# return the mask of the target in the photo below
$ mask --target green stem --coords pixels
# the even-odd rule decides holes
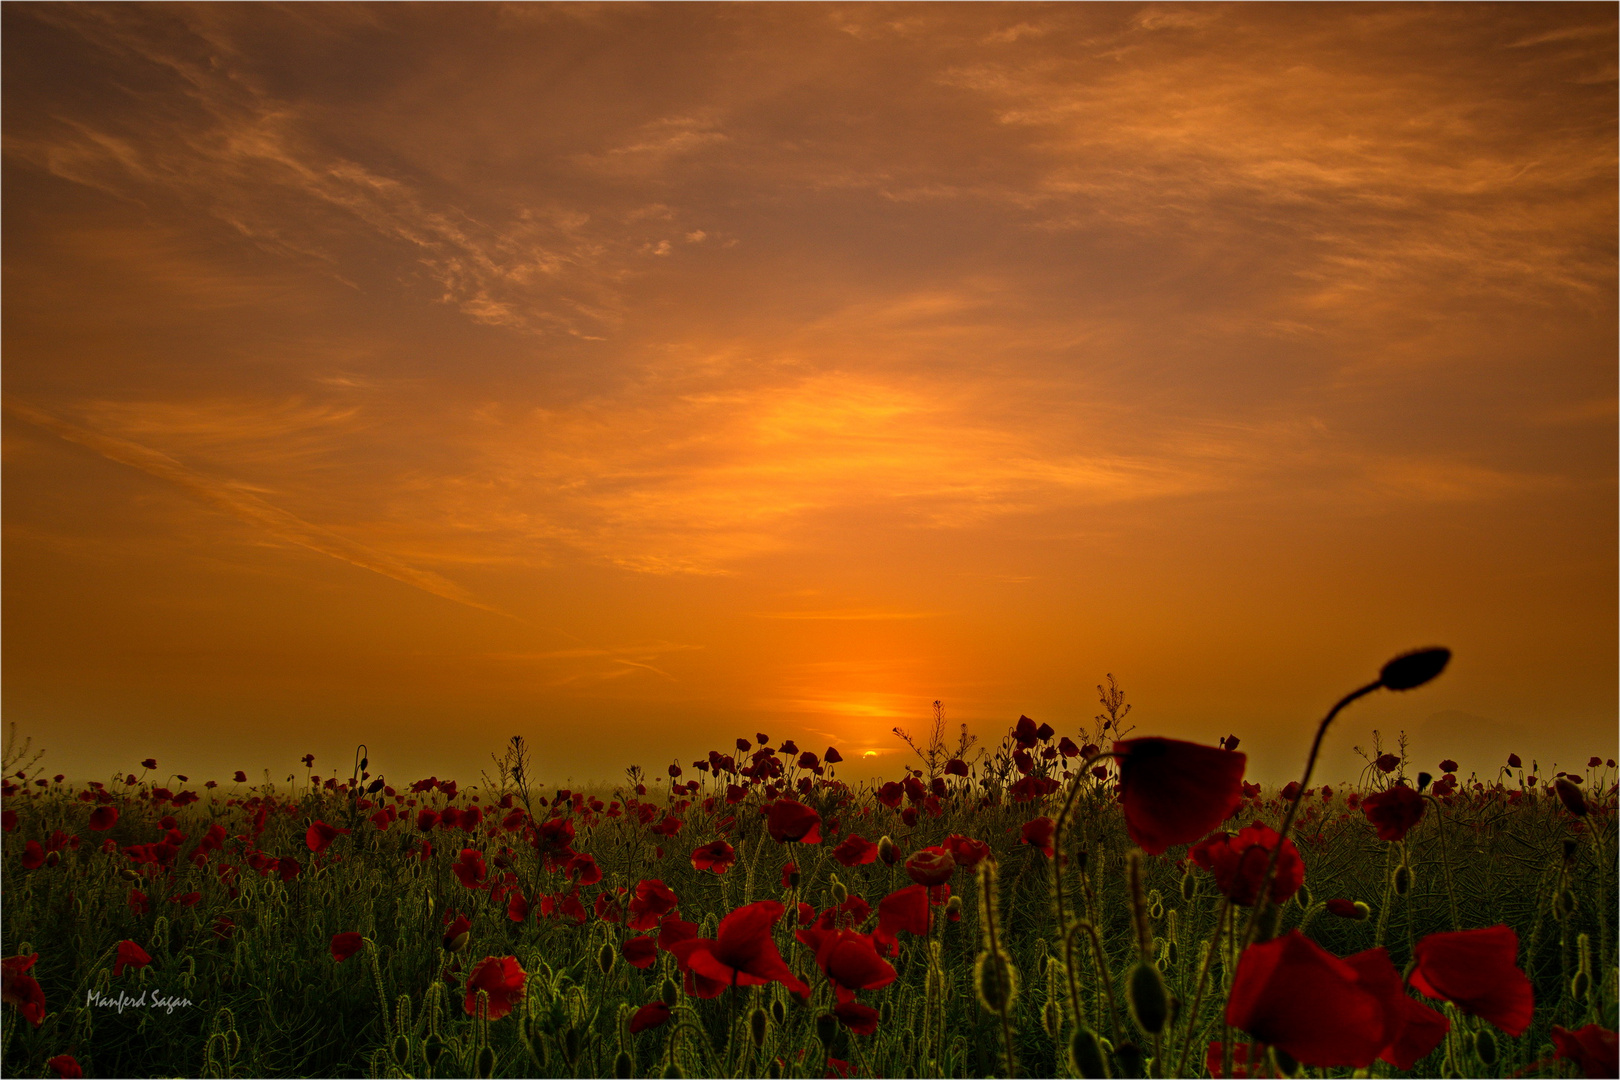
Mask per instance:
[[[1187,1076],[1187,1065],[1193,1041],[1198,1029],[1197,1020],[1198,1010],[1202,1001],[1208,973],[1221,941],[1231,908],[1231,901],[1229,897],[1223,901],[1218,918],[1215,936],[1206,951],[1197,982],[1192,1006],[1188,1013],[1188,1029],[1185,1036],[1175,1075]]]

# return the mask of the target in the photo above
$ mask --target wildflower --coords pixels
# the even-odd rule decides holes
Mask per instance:
[[[1509,768],[1517,769],[1522,768],[1522,761],[1517,753],[1509,753],[1507,760],[1507,764]]]
[[[1242,829],[1236,836],[1218,833],[1193,846],[1189,853],[1196,864],[1212,873],[1221,892],[1235,903],[1244,906],[1252,906],[1258,898],[1261,882],[1273,850],[1282,842],[1270,888],[1270,899],[1279,905],[1297,893],[1304,880],[1304,864],[1293,842],[1282,838],[1268,826],[1258,823]]]
[[[1381,840],[1396,842],[1404,839],[1407,833],[1423,816],[1425,806],[1422,796],[1411,788],[1398,784],[1383,792],[1365,797],[1361,802],[1361,808],[1366,817],[1374,826]]]
[[[442,936],[441,942],[446,951],[457,952],[466,944],[466,939],[470,931],[470,921],[464,916],[458,914],[448,922],[447,927]]]
[[[38,952],[26,956],[18,955],[0,960],[0,999],[18,1009],[20,1014],[36,1027],[42,1023],[46,1009],[43,991],[34,977],[28,974],[38,960]]]
[[[959,758],[954,758],[947,762],[944,768],[944,774],[965,777],[969,775],[969,769],[965,761]]]
[[[621,945],[622,954],[627,962],[640,969],[650,969],[656,961],[657,944],[654,937],[646,935],[627,937]]]
[[[124,940],[118,944],[113,973],[114,977],[120,977],[126,967],[143,968],[151,962],[151,957],[137,944],[131,940]]]
[[[1559,776],[1554,785],[1557,796],[1569,812],[1579,817],[1585,817],[1588,813],[1588,807],[1583,794],[1577,786],[1568,779]]]
[[[1014,729],[1013,734],[1019,748],[1024,749],[1034,746],[1038,739],[1038,729],[1034,721],[1026,716],[1021,715]]]
[[[820,816],[815,810],[794,800],[782,798],[771,804],[767,818],[767,827],[772,839],[779,843],[790,842],[813,844],[820,843]]]
[[[503,958],[487,957],[474,967],[468,978],[464,1009],[470,1016],[476,1012],[477,991],[482,990],[488,995],[488,1019],[497,1020],[509,1014],[516,1003],[523,1000],[527,975],[514,957],[508,956]]]
[[[808,987],[784,964],[770,930],[783,912],[782,905],[774,901],[758,901],[736,909],[721,920],[714,939],[697,938],[676,944],[671,951],[683,965],[698,975],[729,985],[761,985],[775,980],[799,995],[808,995]]]
[[[678,903],[677,895],[659,879],[640,880],[628,905],[630,917],[626,928],[639,931],[651,929],[657,926],[662,918],[676,910]]]
[[[905,866],[907,875],[916,883],[927,886],[936,886],[942,884],[950,879],[955,869],[955,861],[950,852],[942,847],[929,847],[921,850],[911,856],[906,862]]]
[[[858,835],[852,833],[833,850],[833,857],[843,866],[852,867],[870,864],[878,858],[879,846]]]
[[[106,831],[112,828],[117,821],[119,816],[118,808],[111,806],[100,806],[91,813],[88,824],[90,829],[96,831]]]
[[[1393,772],[1399,765],[1401,759],[1396,755],[1392,753],[1385,753],[1377,758],[1374,763],[1377,768],[1383,773],[1387,774]]]
[[[331,940],[330,950],[334,961],[340,963],[345,961],[360,951],[364,945],[364,938],[359,932],[350,931],[335,934]]]
[[[1516,932],[1505,924],[1487,928],[1429,934],[1418,942],[1413,953],[1417,965],[1410,978],[1411,985],[1429,998],[1445,998],[1469,1014],[1480,1016],[1511,1036],[1518,1037],[1529,1027],[1534,1007],[1534,991],[1527,977],[1517,966],[1518,938]]]
[[[1235,811],[1242,801],[1241,782],[1247,758],[1241,753],[1179,740],[1151,737],[1116,742],[1122,802],[1129,836],[1147,854],[1160,854],[1173,845],[1190,842],[1208,834]]]
[[[1595,1023],[1590,1023],[1572,1032],[1554,1024],[1551,1034],[1557,1058],[1570,1060],[1589,1078],[1620,1076],[1620,1042],[1615,1031],[1608,1030]]]
[[[856,990],[878,989],[895,981],[896,970],[878,955],[871,936],[852,930],[834,930],[819,935],[820,939],[816,952],[816,961],[832,983],[839,1002],[852,1001]]]
[[[888,955],[892,955],[898,947],[897,932],[904,931],[920,937],[929,933],[930,917],[927,887],[919,884],[897,890],[879,902],[878,909],[879,923],[873,934],[874,942]]]
[[[662,1026],[671,1018],[671,1008],[660,999],[642,1006],[633,1015],[629,1023],[629,1032],[633,1035],[645,1030]]]
[[[1021,842],[1038,848],[1048,859],[1054,856],[1053,838],[1056,825],[1050,817],[1042,816],[1025,823],[1022,827]]]
[[[1454,773],[1458,768],[1458,763],[1450,758],[1440,761],[1439,767],[1442,773]]]
[[[132,887],[129,892],[126,902],[132,913],[138,916],[147,914],[149,910],[148,897],[141,891]]]
[[[718,839],[694,850],[691,857],[693,868],[700,871],[708,870],[722,876],[735,862],[735,850],[723,840]]]
[[[83,1072],[81,1067],[74,1057],[64,1054],[51,1057],[46,1062],[47,1066],[54,1070],[61,1080],[76,1080],[83,1077]]]
[[[836,764],[842,762],[843,759],[837,748],[829,747],[823,756],[823,761],[827,764]]]
[[[310,851],[317,854],[323,852],[340,835],[349,834],[350,830],[343,828],[336,828],[320,820],[316,820],[310,826],[306,833],[306,843]]]
[[[855,1035],[870,1035],[876,1032],[881,1015],[878,1010],[853,1000],[838,1004],[833,1010],[833,1015]]]
[[[487,870],[482,854],[475,849],[468,848],[461,851],[456,862],[452,866],[452,871],[465,887],[472,889],[480,888],[485,881],[487,874]]]
[[[143,768],[149,771],[157,769],[157,761],[153,758],[146,758],[141,763]]]

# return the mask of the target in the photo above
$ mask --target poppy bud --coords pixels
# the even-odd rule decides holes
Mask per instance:
[[[1104,1078],[1108,1076],[1101,1047],[1095,1032],[1083,1027],[1076,1030],[1071,1037],[1069,1045],[1069,1057],[1070,1071],[1076,1076],[1084,1078]]]
[[[1403,862],[1395,869],[1393,877],[1393,887],[1396,894],[1403,896],[1409,891],[1411,884],[1411,871],[1408,865]]]
[[[1483,1029],[1476,1035],[1475,1044],[1475,1052],[1481,1063],[1487,1066],[1493,1065],[1497,1059],[1497,1046],[1494,1036],[1489,1029]]]
[[[885,1025],[889,1023],[892,1017],[892,1009],[891,1004],[886,998],[881,1004],[879,1009],[880,1017],[880,1023]]]
[[[125,880],[132,881],[136,881],[140,880],[140,873],[128,868],[124,868],[119,871],[119,876]]]
[[[659,998],[665,1005],[673,1007],[678,1001],[680,992],[679,988],[673,979],[665,977],[660,987]]]
[[[1271,1051],[1280,1074],[1286,1077],[1293,1077],[1299,1074],[1299,1063],[1289,1054],[1277,1047],[1273,1047]]]
[[[878,845],[880,858],[885,865],[892,866],[899,860],[900,856],[899,850],[892,839],[885,834],[880,840]]]
[[[953,920],[959,919],[962,911],[963,903],[960,895],[953,895],[948,900],[946,906],[946,913],[949,918]]]
[[[1120,1044],[1115,1053],[1115,1057],[1119,1064],[1118,1074],[1132,1078],[1139,1075],[1142,1056],[1140,1048],[1133,1042],[1127,1041]]]
[[[597,953],[597,964],[604,975],[611,974],[617,952],[610,943],[604,942]]]
[[[749,1030],[751,1039],[756,1047],[763,1047],[767,1031],[768,1016],[763,1008],[756,1007],[749,1015]]]
[[[1576,841],[1571,839],[1567,839],[1563,842],[1562,849],[1563,857],[1566,862],[1574,862],[1578,851],[1578,845]]]
[[[1154,965],[1140,961],[1132,971],[1129,982],[1129,1002],[1132,1014],[1138,1024],[1146,1033],[1157,1035],[1162,1031],[1168,1016],[1168,1002],[1166,989],[1161,975]]]
[[[1180,891],[1184,901],[1192,901],[1195,895],[1197,882],[1191,868],[1184,874],[1180,884]]]
[[[829,892],[834,906],[843,904],[848,898],[847,888],[843,884],[835,875],[831,875],[831,882],[829,888]]]
[[[1149,914],[1152,919],[1156,921],[1163,919],[1165,912],[1162,903],[1156,902],[1149,907]]]
[[[1556,793],[1567,809],[1573,814],[1579,817],[1585,817],[1588,813],[1588,808],[1583,794],[1580,789],[1566,778],[1559,777],[1554,784]]]
[[[577,1062],[581,1047],[581,1037],[577,1028],[570,1027],[564,1034],[562,1041],[562,1052],[570,1068]]]
[[[1313,903],[1313,897],[1308,885],[1302,883],[1294,896],[1302,909],[1309,910]]]
[[[1016,996],[1016,974],[1009,960],[1003,953],[986,951],[979,956],[975,970],[975,985],[981,1004],[986,1011],[1000,1013],[1009,1009]]]
[[[369,768],[369,757],[362,757],[360,764],[360,769],[363,771]]]
[[[1165,959],[1167,967],[1175,965],[1178,955],[1178,950],[1177,943],[1173,938],[1167,942],[1165,952]]]
[[[796,869],[787,874],[788,887],[791,889],[797,889],[801,880],[801,873]]]
[[[45,865],[53,867],[59,864],[60,860],[60,853],[54,850],[47,853],[45,861]]]
[[[1061,1027],[1061,1017],[1056,1001],[1049,1000],[1042,1006],[1042,1025],[1048,1036],[1055,1039]]]
[[[664,1069],[662,1075],[667,1080],[683,1080],[685,1074],[679,1065],[672,1061]]]
[[[786,1017],[786,1009],[781,999],[772,1000],[770,1011],[772,1019],[780,1026],[785,1023]]]
[[[1426,790],[1433,779],[1432,774],[1420,771],[1417,776],[1417,789],[1420,793]]]
[[[621,1050],[615,1058],[614,1069],[614,1076],[620,1080],[627,1080],[634,1074],[634,1063],[632,1057],[627,1051]]]
[[[824,1048],[831,1046],[836,1035],[838,1024],[837,1018],[832,1013],[822,1013],[816,1018],[815,1027],[817,1038]]]
[[[430,1035],[424,1043],[424,1057],[430,1068],[436,1065],[445,1050],[443,1043],[437,1035]]]
[[[1577,1001],[1585,1001],[1590,985],[1590,974],[1585,970],[1578,970],[1571,980],[1571,996]]]
[[[767,1073],[770,1080],[779,1080],[783,1075],[783,1063],[781,1058],[777,1057],[771,1060],[768,1066]]]
[[[1572,916],[1577,908],[1577,900],[1574,892],[1568,889],[1562,889],[1554,901],[1555,916],[1560,922]]]
[[[1452,655],[1448,649],[1436,647],[1409,652],[1396,657],[1384,665],[1380,674],[1380,683],[1390,690],[1409,690],[1422,685],[1436,677],[1444,670]]]
[[[481,1078],[488,1078],[494,1076],[495,1054],[492,1047],[485,1045],[477,1053],[474,1065],[474,1076]]]
[[[1358,900],[1354,902],[1353,907],[1360,913],[1359,918],[1363,920],[1371,916],[1371,906],[1364,901]]]
[[[464,931],[450,941],[446,947],[449,952],[454,953],[458,953],[466,947],[470,939],[470,932]]]

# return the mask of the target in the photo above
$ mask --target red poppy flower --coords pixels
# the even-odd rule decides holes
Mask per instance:
[[[1514,1038],[1522,1034],[1530,1024],[1534,1006],[1534,991],[1528,979],[1517,966],[1518,936],[1510,926],[1500,925],[1487,928],[1429,934],[1418,942],[1413,953],[1417,965],[1410,978],[1412,986],[1428,997],[1448,999],[1468,1014],[1479,1015]]]
[[[349,834],[350,830],[343,828],[336,828],[317,819],[308,829],[305,837],[307,845],[310,851],[318,854],[322,852],[340,835]]]
[[[842,756],[836,748],[829,747],[823,756],[823,761],[827,764],[834,764],[839,763],[843,760]]]
[[[965,777],[969,775],[969,769],[965,761],[959,758],[954,758],[947,762],[944,768],[944,774]]]
[[[660,999],[640,1007],[633,1015],[628,1026],[629,1032],[633,1035],[645,1030],[661,1026],[671,1018],[671,1008]]]
[[[1022,828],[1021,842],[1039,848],[1047,858],[1054,856],[1053,840],[1055,824],[1050,817],[1042,816],[1025,823]]]
[[[46,1065],[53,1069],[61,1080],[78,1080],[84,1076],[81,1066],[71,1055],[58,1055],[47,1059]]]
[[[1410,829],[1415,826],[1424,814],[1425,804],[1421,795],[1411,788],[1398,784],[1383,792],[1363,798],[1361,802],[1362,811],[1374,826],[1381,840],[1396,842],[1402,840]]]
[[[1242,802],[1242,779],[1247,759],[1243,753],[1177,740],[1152,737],[1116,742],[1121,798],[1129,836],[1147,854],[1160,854],[1173,845],[1190,842],[1208,834],[1235,811]]]
[[[661,920],[657,941],[658,948],[671,952],[674,945],[680,942],[696,939],[699,928],[697,924],[680,920],[677,915],[672,914]]]
[[[200,892],[193,891],[186,893],[173,896],[169,898],[170,902],[187,907],[195,907],[200,901],[201,897]]]
[[[157,767],[157,761],[153,758],[143,759],[141,764],[145,770],[155,770]]]
[[[45,862],[45,852],[42,846],[36,841],[28,841],[25,845],[25,849],[20,861],[24,869],[32,870],[40,868]]]
[[[955,871],[955,861],[950,852],[943,847],[929,847],[916,852],[905,863],[906,874],[916,883],[927,886],[937,886],[949,880]]]
[[[1279,938],[1250,946],[1240,959],[1226,1009],[1226,1022],[1288,1053],[1303,1064],[1320,1067],[1366,1067],[1379,1057],[1411,1062],[1433,1050],[1450,1026],[1442,1017],[1406,996],[1384,949],[1378,948],[1342,960],[1328,953],[1293,929]]]
[[[113,973],[114,977],[121,976],[125,967],[144,967],[151,962],[151,957],[137,944],[131,940],[124,940],[118,944]]]
[[[898,946],[897,932],[904,931],[920,937],[929,933],[930,917],[927,888],[922,885],[913,885],[899,890],[881,900],[878,905],[878,925],[873,934],[875,943],[883,948],[885,955],[892,955]]]
[[[851,930],[833,930],[821,934],[815,960],[833,984],[839,1001],[852,1001],[855,990],[878,989],[894,981],[896,970],[878,955],[871,936]]]
[[[510,921],[521,924],[528,919],[530,905],[522,892],[514,888],[510,897],[508,905],[508,917]]]
[[[141,891],[132,887],[128,895],[126,902],[132,913],[138,916],[147,914],[149,910],[149,904],[148,897]]]
[[[1191,848],[1189,854],[1196,864],[1212,873],[1221,892],[1238,905],[1251,906],[1257,901],[1264,871],[1280,836],[1268,826],[1256,823],[1243,829],[1234,837],[1223,832],[1215,834]],[[1270,889],[1272,903],[1281,904],[1297,892],[1304,880],[1304,864],[1293,842],[1285,839],[1282,843]]]
[[[630,916],[627,927],[633,930],[647,930],[656,927],[663,917],[676,910],[678,903],[677,895],[659,879],[647,879],[639,882],[628,905]]]
[[[1519,756],[1515,753],[1509,753],[1507,761],[1508,766],[1515,769],[1522,768],[1522,762]]]
[[[942,846],[951,853],[956,865],[965,869],[971,869],[990,854],[989,844],[957,834],[947,836]]]
[[[650,934],[626,938],[621,947],[622,954],[627,962],[640,969],[650,969],[656,961],[657,942]]]
[[[1445,759],[1439,763],[1439,767],[1443,773],[1454,773],[1458,768],[1458,763],[1451,759]]]
[[[1591,1023],[1572,1032],[1554,1024],[1551,1034],[1557,1058],[1571,1060],[1589,1078],[1620,1076],[1620,1042],[1615,1031],[1608,1030],[1595,1023]]]
[[[280,879],[284,882],[288,882],[298,877],[302,869],[301,863],[289,857],[283,857],[277,860],[276,869]]]
[[[482,854],[475,849],[468,848],[461,851],[456,862],[452,866],[452,871],[465,887],[472,889],[481,888],[488,874]]]
[[[331,941],[330,949],[333,960],[340,963],[345,961],[360,951],[364,945],[364,938],[360,933],[351,931],[335,934]]]
[[[1026,716],[1021,715],[1013,731],[1014,738],[1020,748],[1027,748],[1033,746],[1038,739],[1036,722]]]
[[[735,862],[735,852],[731,845],[719,839],[694,850],[691,857],[693,868],[700,871],[709,870],[718,875],[724,874]]]
[[[1224,1044],[1219,1041],[1212,1041],[1207,1044],[1206,1055],[1206,1070],[1212,1077],[1219,1078],[1223,1077]],[[1233,1047],[1232,1077],[1236,1080],[1247,1080],[1250,1074],[1247,1066],[1249,1043],[1235,1043]]]
[[[811,844],[820,843],[821,837],[819,832],[820,816],[815,810],[794,800],[782,798],[772,803],[768,811],[767,824],[769,833],[776,842],[799,842]]]
[[[870,864],[877,859],[879,851],[878,845],[866,840],[857,834],[852,833],[833,850],[833,856],[839,863],[847,867],[852,867]]]
[[[1579,817],[1585,817],[1589,813],[1587,804],[1582,792],[1571,780],[1564,777],[1560,777],[1555,780],[1554,788],[1558,797],[1569,812]]]
[[[808,994],[808,987],[794,975],[782,959],[771,933],[773,926],[783,913],[782,905],[774,901],[758,901],[736,909],[721,920],[714,939],[697,938],[676,944],[670,951],[697,975],[729,985],[762,985],[775,980],[802,997]]]
[[[18,955],[0,960],[0,999],[18,1009],[21,1015],[36,1027],[42,1023],[46,1010],[45,999],[41,988],[35,978],[28,973],[38,960],[38,952],[26,956]]]
[[[516,1003],[524,999],[526,974],[514,956],[502,957],[487,957],[476,966],[468,977],[464,1008],[469,1015],[475,1014],[477,991],[482,990],[488,994],[488,1019],[497,1020],[509,1014]]]
[[[1327,901],[1324,908],[1330,913],[1343,918],[1361,921],[1366,918],[1366,913],[1351,901],[1343,898],[1335,898]]]
[[[111,806],[102,806],[91,812],[89,820],[89,828],[95,831],[106,831],[112,828],[118,819],[119,813],[118,808]]]
[[[1377,768],[1382,772],[1386,774],[1394,771],[1399,765],[1401,760],[1397,755],[1390,753],[1385,753],[1377,758],[1374,763]]]
[[[876,1032],[880,1017],[879,1010],[852,1000],[836,1005],[832,1014],[855,1035],[870,1035]]]
[[[442,938],[442,943],[445,949],[456,952],[456,940],[470,931],[470,921],[464,916],[458,915],[448,923]]]

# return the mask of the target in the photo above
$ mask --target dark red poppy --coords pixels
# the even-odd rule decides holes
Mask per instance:
[[[17,1008],[22,1016],[36,1027],[42,1023],[47,1009],[42,989],[34,977],[28,973],[38,960],[38,952],[26,955],[17,955],[0,960],[0,1000]]]
[[[1223,1078],[1224,1043],[1217,1041],[1210,1041],[1207,1046],[1205,1063],[1207,1071],[1212,1078]],[[1248,1068],[1248,1057],[1249,1043],[1235,1043],[1233,1047],[1232,1077],[1236,1080],[1247,1080],[1250,1074]]]
[[[1021,842],[1037,848],[1049,859],[1054,855],[1053,840],[1056,825],[1050,817],[1042,816],[1025,823],[1021,830]]]
[[[36,870],[45,864],[45,850],[37,841],[27,841],[20,861],[23,868],[29,870]]]
[[[1515,753],[1509,753],[1507,760],[1507,765],[1511,768],[1517,769],[1522,767],[1522,762],[1519,756]]]
[[[1522,1034],[1531,1022],[1534,1006],[1534,993],[1530,982],[1517,965],[1518,936],[1510,926],[1500,925],[1486,928],[1429,934],[1418,942],[1414,951],[1416,966],[1410,977],[1411,985],[1428,997],[1447,999],[1469,1014],[1478,1015],[1515,1038]]]
[[[1066,735],[1060,740],[1058,748],[1061,754],[1065,758],[1071,758],[1079,756],[1081,752],[1079,747]]]
[[[452,871],[465,887],[472,889],[481,888],[485,882],[487,871],[482,853],[475,849],[468,848],[461,851],[456,862],[452,866]]]
[[[927,886],[937,886],[949,880],[955,871],[955,861],[950,852],[944,847],[929,847],[918,851],[907,859],[905,866],[907,875],[916,883]]]
[[[1579,817],[1586,817],[1589,811],[1583,792],[1569,779],[1560,777],[1555,780],[1554,788],[1558,797],[1569,812]]]
[[[302,865],[297,861],[289,857],[281,857],[276,864],[276,870],[281,881],[288,882],[298,877],[302,870]]]
[[[836,748],[829,747],[823,756],[823,759],[826,764],[835,764],[839,763],[843,760],[842,756]]]
[[[851,1001],[855,991],[882,988],[895,980],[896,970],[878,955],[871,936],[852,930],[833,930],[821,935],[816,954],[816,961],[833,985],[839,1001]]]
[[[335,934],[331,939],[330,952],[335,962],[342,963],[360,951],[364,945],[364,936],[357,932],[350,931]]]
[[[663,917],[676,910],[678,903],[677,895],[658,878],[639,881],[628,906],[630,917],[626,927],[632,930],[647,930],[656,927]]]
[[[1590,1023],[1572,1032],[1554,1024],[1551,1034],[1557,1058],[1573,1061],[1587,1078],[1613,1077],[1620,1076],[1620,1042],[1615,1031],[1608,1030],[1595,1023]]]
[[[143,760],[141,764],[145,770],[154,770],[157,768],[157,764],[156,760],[152,758],[148,758]]]
[[[101,806],[92,812],[89,818],[89,828],[95,831],[106,831],[112,828],[119,818],[119,812],[117,808],[112,806]]]
[[[528,920],[530,905],[522,892],[514,888],[508,901],[508,920],[520,924]]]
[[[444,948],[450,951],[458,951],[457,940],[470,932],[470,921],[464,916],[457,914],[447,925],[442,937],[442,943]]]
[[[950,834],[942,844],[951,853],[956,865],[965,869],[971,869],[990,854],[989,844],[957,834]]]
[[[658,948],[668,951],[672,950],[674,945],[680,942],[695,939],[699,928],[697,924],[684,921],[673,914],[664,918],[660,923],[657,944]]]
[[[1241,906],[1252,906],[1258,898],[1261,880],[1280,835],[1268,826],[1256,823],[1243,829],[1235,836],[1217,833],[1192,847],[1189,854],[1196,864],[1212,873],[1222,894]],[[1281,904],[1297,892],[1304,880],[1304,864],[1293,842],[1285,839],[1278,855],[1270,892],[1271,902]]]
[[[662,1026],[671,1018],[671,1008],[661,1000],[656,1000],[639,1008],[629,1021],[628,1030],[633,1035],[645,1030]]]
[[[808,994],[808,987],[794,975],[783,960],[772,936],[772,928],[783,912],[782,905],[774,901],[758,901],[736,909],[721,920],[714,939],[697,938],[675,944],[670,951],[697,975],[729,985],[761,985],[774,981],[803,996]]]
[[[1454,773],[1458,768],[1458,763],[1451,759],[1445,759],[1439,763],[1439,767],[1442,773]]]
[[[913,885],[898,890],[881,900],[878,905],[878,925],[873,934],[875,943],[882,948],[886,955],[892,955],[898,946],[897,932],[904,931],[920,937],[929,933],[930,917],[927,886]]]
[[[1381,840],[1397,842],[1403,839],[1408,832],[1423,816],[1425,809],[1424,800],[1418,792],[1404,785],[1398,784],[1383,792],[1364,797],[1361,802],[1362,811],[1375,828]]]
[[[833,1010],[833,1015],[855,1035],[870,1035],[876,1032],[880,1017],[878,1010],[853,1000],[837,1004]]]
[[[526,974],[514,956],[500,957],[487,957],[476,966],[468,977],[464,1008],[469,1015],[475,1014],[477,991],[482,990],[488,994],[488,1019],[497,1020],[509,1014],[516,1003],[522,1000],[525,993]]]
[[[147,914],[149,910],[149,900],[145,893],[132,887],[128,895],[126,902],[132,913],[138,916]]]
[[[1038,739],[1038,729],[1036,723],[1026,716],[1021,715],[1014,729],[1013,734],[1018,747],[1026,749],[1034,745]]]
[[[200,902],[201,896],[200,892],[194,891],[169,897],[169,902],[177,904],[187,907],[194,907]]]
[[[1279,938],[1249,946],[1240,959],[1226,1009],[1226,1022],[1286,1052],[1306,1066],[1367,1068],[1378,1057],[1416,1060],[1437,1046],[1449,1024],[1406,995],[1384,949],[1374,949],[1343,960],[1329,954],[1294,929]]]
[[[53,1069],[61,1080],[78,1080],[84,1075],[81,1067],[74,1057],[65,1054],[51,1057],[46,1062],[47,1066]]]
[[[839,863],[847,867],[867,865],[877,860],[879,850],[878,845],[867,840],[857,834],[852,833],[833,850],[833,856]]]
[[[1377,768],[1382,772],[1386,774],[1394,771],[1399,765],[1401,760],[1397,755],[1390,753],[1385,753],[1377,758],[1374,763]]]
[[[959,758],[954,758],[947,762],[944,768],[944,774],[965,777],[969,775],[969,769],[965,761]]]
[[[772,838],[779,843],[796,842],[811,844],[820,843],[820,815],[811,808],[791,799],[781,798],[771,804],[767,817],[767,828]]]
[[[1148,854],[1160,854],[1173,845],[1190,842],[1208,834],[1236,810],[1242,800],[1242,780],[1247,758],[1242,753],[1179,740],[1152,737],[1115,742],[1122,804],[1130,838]]]
[[[1354,920],[1362,920],[1366,918],[1366,912],[1362,909],[1357,907],[1354,902],[1343,898],[1335,898],[1327,901],[1324,908],[1330,913],[1343,918]]]
[[[115,960],[113,975],[118,978],[126,967],[144,967],[151,962],[151,957],[137,944],[131,940],[124,940],[119,943]]]
[[[701,871],[708,870],[718,875],[725,873],[735,861],[735,850],[723,840],[717,840],[695,849],[692,854],[691,861],[694,869]]]
[[[655,938],[649,935],[643,935],[626,938],[621,947],[622,954],[627,962],[640,969],[650,969],[656,961],[657,945]]]
[[[305,837],[307,845],[310,851],[318,854],[322,852],[340,835],[349,834],[350,830],[343,828],[337,828],[327,824],[323,821],[317,820],[309,826]]]

